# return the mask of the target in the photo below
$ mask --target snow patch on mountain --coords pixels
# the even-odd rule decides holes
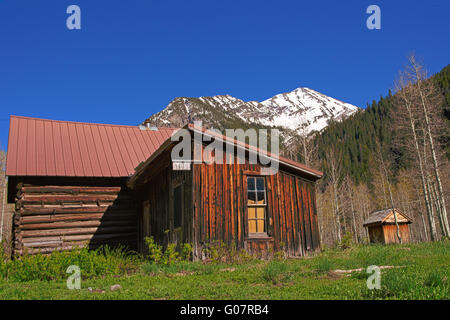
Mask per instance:
[[[264,119],[262,123],[285,127],[302,134],[314,131],[319,131],[326,127],[330,119],[340,120],[356,112],[359,108],[355,106],[324,95],[314,90],[307,88],[298,88],[290,92],[277,95],[260,103],[268,108],[266,110],[274,115],[268,119]]]

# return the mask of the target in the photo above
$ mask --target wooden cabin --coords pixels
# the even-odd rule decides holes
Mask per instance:
[[[154,236],[158,243],[180,242],[194,243],[194,258],[202,258],[202,248],[211,241],[220,241],[255,254],[265,255],[283,249],[288,256],[303,256],[320,248],[320,242],[315,194],[315,181],[321,177],[321,173],[296,162],[280,157],[279,162],[279,171],[275,174],[265,174],[267,167],[260,164],[249,164],[248,157],[252,147],[232,141],[235,149],[241,148],[245,149],[245,163],[239,165],[235,155],[223,152],[224,164],[193,163],[187,171],[173,171],[171,152],[175,142],[168,140],[155,154],[137,169],[135,174],[128,180],[128,186],[135,191],[141,213],[140,228],[140,246],[144,246],[143,239],[148,236]],[[226,137],[217,135],[213,137],[228,142]],[[225,160],[234,156],[233,165]],[[196,129],[192,126],[187,127],[193,133]],[[203,134],[215,134],[202,129]]]
[[[397,236],[397,230],[395,222],[394,211],[391,209],[386,209],[374,212],[373,211],[364,222],[363,226],[368,228],[369,237],[371,243],[382,243],[386,244],[395,243],[399,243],[399,240]],[[412,224],[412,219],[398,209],[394,209],[397,217],[397,222],[399,226],[400,235],[403,243],[408,243],[410,240],[409,224]]]
[[[123,126],[48,120],[11,116],[10,121],[6,171],[8,178],[8,202],[15,203],[13,231],[13,250],[15,254],[21,254],[25,251],[32,253],[39,251],[45,253],[58,249],[70,249],[74,247],[88,245],[93,248],[106,244],[112,245],[121,244],[135,249],[137,245],[138,215],[137,208],[132,194],[126,185],[127,178],[134,173],[134,169],[139,163],[148,159],[159,146],[170,137],[175,129],[141,130],[136,126]]]
[[[243,150],[244,159],[239,163],[234,153],[224,152],[224,164],[193,162],[180,168],[172,161],[171,152],[176,143],[169,138],[178,129],[137,127],[55,121],[12,116],[7,159],[7,174],[9,178],[8,199],[16,205],[14,224],[14,251],[18,253],[39,251],[46,252],[86,245],[94,247],[104,244],[123,244],[140,251],[145,251],[144,238],[151,236],[162,245],[188,243],[194,244],[194,259],[202,259],[205,246],[214,241],[219,241],[261,256],[266,256],[277,250],[284,250],[287,256],[302,256],[320,249],[320,242],[315,194],[315,183],[323,174],[296,162],[266,153],[267,158],[276,159],[280,168],[277,172],[262,163],[250,164],[249,157],[255,148],[223,136],[212,136],[233,145],[233,150]],[[204,134],[212,134],[207,130],[190,125],[185,127],[192,135],[199,130]],[[202,151],[208,145],[203,142],[200,147]],[[234,157],[233,165],[226,162]]]

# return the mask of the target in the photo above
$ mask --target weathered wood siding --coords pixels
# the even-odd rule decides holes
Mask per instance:
[[[104,244],[113,245],[121,244],[135,249],[137,237],[137,217],[135,205],[130,192],[122,186],[108,186],[102,185],[96,186],[70,185],[48,185],[26,184],[19,183],[17,189],[16,208],[14,218],[14,250],[16,254],[41,252],[45,253],[57,250],[64,250],[87,245],[92,249]]]
[[[144,232],[149,230],[146,224],[150,224],[150,234],[160,244],[188,242],[194,244],[194,258],[199,259],[203,258],[203,249],[213,241],[220,241],[263,257],[279,250],[285,251],[288,256],[301,256],[320,249],[318,223],[315,201],[315,183],[285,167],[276,174],[266,176],[267,212],[266,219],[268,237],[262,238],[249,238],[247,206],[247,175],[260,175],[261,166],[249,164],[247,160],[240,165],[235,157],[231,164],[232,155],[225,154],[223,164],[216,163],[209,165],[203,162],[192,164],[190,171],[172,171],[171,148],[165,150],[152,161],[132,184],[140,208],[139,249],[145,252]],[[173,228],[173,187],[181,182],[183,188],[183,210],[182,227],[177,229]],[[151,215],[148,219],[143,217],[147,214]]]
[[[386,244],[395,243],[399,243],[397,236],[397,232],[395,224],[385,224],[381,225],[368,226],[368,229],[370,241],[372,243],[382,243]],[[409,224],[401,223],[403,224],[399,224],[400,235],[402,238],[402,243],[406,243],[410,242]]]
[[[301,256],[313,251],[318,250],[320,246],[319,239],[318,220],[316,211],[314,182],[309,181],[285,171],[280,171],[276,174],[266,176],[267,207],[266,220],[269,238],[265,239],[252,239],[248,237],[247,208],[246,172],[260,173],[260,165],[240,164],[231,164],[194,164],[193,169],[194,213],[194,234],[195,256],[200,258],[203,245],[212,240],[219,240],[254,253],[264,254],[274,250],[284,250],[288,256]]]
[[[145,241],[144,226],[144,205],[147,203],[149,210],[150,236],[154,238],[156,242],[164,246],[170,243],[193,243],[192,228],[193,228],[192,205],[192,175],[191,171],[173,171],[170,156],[170,152],[166,152],[158,157],[152,166],[142,175],[140,183],[136,187],[136,198],[139,208],[139,239],[138,248],[140,252],[146,252]],[[174,228],[173,223],[173,187],[182,184],[183,196],[182,228]]]
[[[386,244],[395,243],[399,243],[399,241],[397,237],[397,232],[396,225],[392,224],[385,224],[387,225],[383,225],[384,241]],[[399,224],[399,229],[401,238],[403,243],[407,243],[410,242],[409,224]]]

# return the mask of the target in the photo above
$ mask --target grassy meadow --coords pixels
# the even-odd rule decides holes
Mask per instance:
[[[351,299],[449,299],[450,253],[450,241],[384,246],[380,245],[355,246],[345,249],[327,249],[313,257],[297,259],[284,259],[279,256],[271,261],[254,259],[247,257],[225,263],[217,259],[212,259],[207,262],[187,262],[182,259],[164,259],[160,257],[155,264],[155,256],[144,257],[117,249],[106,249],[95,251],[83,249],[72,252],[61,252],[50,255],[27,256],[19,260],[8,260],[3,257],[0,266],[0,299],[159,299]],[[381,270],[380,289],[368,289],[366,283],[368,276],[365,269],[371,265],[396,267]],[[81,270],[81,290],[68,290],[66,283],[68,276],[66,270],[69,265],[78,265]],[[117,290],[111,290],[112,285],[121,285]],[[364,270],[349,272],[348,270],[360,268]],[[346,274],[337,270],[347,270]]]

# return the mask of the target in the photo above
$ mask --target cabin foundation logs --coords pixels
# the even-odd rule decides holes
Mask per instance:
[[[17,189],[16,206],[14,217],[14,253],[20,255],[26,253],[47,253],[57,250],[67,250],[87,246],[93,249],[106,244],[111,246],[122,245],[135,249],[137,238],[137,212],[133,201],[129,192],[122,187],[70,186],[36,186],[19,184]]]

